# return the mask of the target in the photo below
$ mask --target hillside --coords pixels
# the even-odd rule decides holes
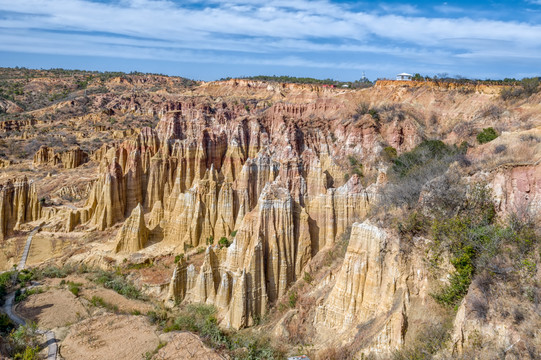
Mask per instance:
[[[541,208],[541,92],[524,93],[516,86],[381,81],[365,89],[331,88],[316,84],[294,84],[235,79],[204,83],[160,75],[0,69],[0,271],[8,271],[20,261],[29,232],[36,227],[26,264],[31,270],[16,285],[5,283],[4,293],[38,280],[40,290],[22,300],[15,310],[57,334],[62,358],[131,357],[143,352],[148,359],[186,357],[174,344],[186,342],[199,354],[215,358],[278,358],[306,353],[312,359],[430,359],[533,359],[541,357],[539,338],[541,285],[539,231]],[[14,350],[6,340],[0,349],[7,355]],[[126,341],[130,327],[139,329]],[[55,322],[55,311],[66,314]]]

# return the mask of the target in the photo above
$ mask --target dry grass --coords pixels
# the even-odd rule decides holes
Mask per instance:
[[[541,126],[533,129],[524,131],[509,133],[504,133],[494,140],[488,143],[473,148],[468,151],[468,157],[472,158],[471,172],[483,170],[492,170],[498,167],[508,165],[526,165],[538,163],[541,159]]]

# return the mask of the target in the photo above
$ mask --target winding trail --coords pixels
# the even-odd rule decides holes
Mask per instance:
[[[7,314],[10,319],[17,325],[26,325],[26,320],[14,312],[15,292],[12,292],[6,296],[5,302],[2,306],[2,311]],[[44,330],[38,329],[38,334],[45,334],[46,338],[46,343],[48,350],[47,360],[56,360],[58,351],[58,347],[56,338],[54,332],[49,330]],[[25,268],[33,236],[38,232],[41,226],[37,226],[29,234],[22,257],[16,270],[19,271]]]
[[[41,226],[36,226],[30,233],[27,239],[25,247],[20,261],[17,267],[17,271],[23,270],[25,268],[32,240],[33,236],[38,232]]]

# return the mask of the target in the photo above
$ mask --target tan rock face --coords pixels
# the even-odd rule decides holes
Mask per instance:
[[[4,159],[0,159],[0,168],[6,168],[10,166],[11,165],[11,161],[9,160]]]
[[[21,224],[37,220],[41,217],[41,205],[38,200],[36,189],[34,184],[29,182],[26,177],[9,181],[3,185],[0,185],[0,240],[6,239],[13,230],[17,230]]]
[[[142,206],[139,203],[133,210],[129,218],[124,223],[117,235],[117,241],[115,249],[116,253],[123,252],[130,253],[138,251],[144,248],[147,242],[149,235],[149,231],[145,225]]]
[[[388,352],[399,348],[404,342],[408,324],[408,312],[413,301],[426,299],[426,271],[414,257],[407,260],[402,259],[399,247],[399,239],[368,222],[353,224],[348,247],[343,263],[337,276],[335,284],[327,299],[317,308],[314,325],[319,329],[318,333],[321,342],[334,341],[338,338],[355,336],[358,326],[364,327],[363,338],[364,345],[357,350],[368,349],[378,352]]]
[[[77,167],[88,161],[88,154],[84,151],[78,147],[61,153],[55,153],[53,149],[49,148],[43,144],[34,156],[33,164],[38,165],[54,165],[63,164],[65,169],[72,169]]]
[[[364,217],[375,195],[375,188],[365,189],[356,174],[345,183],[343,165],[337,163],[333,154],[347,152],[323,133],[329,131],[322,122],[322,132],[300,127],[290,120],[295,117],[306,118],[322,112],[337,114],[343,105],[329,100],[319,100],[310,105],[296,104],[272,106],[259,117],[238,116],[247,110],[242,106],[225,104],[212,108],[207,102],[191,100],[168,104],[155,131],[145,127],[136,137],[111,147],[105,146],[93,154],[93,159],[100,162],[100,175],[89,196],[85,207],[70,215],[68,229],[72,229],[79,223],[102,230],[112,226],[132,213],[119,233],[116,251],[130,252],[142,249],[141,236],[145,234],[142,212],[151,210],[148,227],[154,240],[161,240],[179,249],[217,244],[219,239],[226,238],[233,244],[228,248],[208,247],[203,265],[198,269],[188,265],[179,265],[171,282],[169,300],[214,303],[221,311],[225,324],[237,328],[250,325],[265,314],[269,306],[286,294],[290,285],[297,280],[314,254],[333,243],[355,220]],[[373,158],[378,135],[363,136],[360,129],[355,141],[364,142],[359,148],[350,147],[351,151],[359,151]]]
[[[314,269],[322,284],[310,284],[317,296],[299,299],[317,300],[317,310],[309,312],[314,338],[309,341],[326,346],[356,345],[357,349],[388,353],[403,344],[427,302],[427,275],[421,250],[404,255],[400,238],[389,229],[385,230],[363,221],[378,196],[378,190],[387,181],[386,170],[390,162],[381,158],[385,146],[393,146],[399,155],[410,150],[425,138],[441,138],[450,143],[474,139],[467,126],[491,125],[479,120],[478,108],[496,103],[507,113],[515,112],[491,95],[501,89],[484,87],[463,88],[476,93],[464,94],[453,84],[380,82],[370,90],[328,89],[315,85],[274,84],[244,80],[208,83],[183,93],[143,91],[109,93],[89,97],[98,111],[69,120],[90,124],[96,132],[111,132],[105,144],[89,156],[79,148],[57,153],[44,145],[34,156],[34,165],[56,166],[49,180],[60,174],[61,168],[73,169],[90,160],[84,169],[98,171],[88,178],[88,187],[67,183],[56,187],[55,197],[86,199],[85,205],[77,210],[73,205],[40,207],[33,185],[24,180],[7,183],[0,191],[0,240],[25,222],[41,219],[54,231],[95,230],[118,231],[114,248],[104,245],[70,257],[71,262],[112,269],[123,255],[114,256],[108,252],[128,254],[145,249],[144,256],[174,255],[187,253],[175,264],[167,293],[167,273],[163,271],[156,293],[171,306],[194,301],[216,305],[222,326],[238,328],[254,325],[273,306],[286,301],[292,285],[302,285],[303,272],[310,271],[353,224],[351,236],[343,264],[332,263],[330,270]],[[527,152],[527,162],[490,168],[484,179],[493,187],[499,210],[507,213],[528,205],[535,214],[541,213],[539,164]],[[20,131],[22,140],[34,135],[29,126],[44,125],[33,118],[1,121],[0,131]],[[117,123],[130,126],[148,116],[161,118],[156,128],[112,128],[107,122],[112,115],[119,115]],[[142,85],[151,78],[120,77],[105,82],[116,89]],[[457,348],[465,341],[463,334],[477,325],[459,321],[455,324]],[[501,115],[499,127],[515,120],[516,115]],[[492,148],[474,147],[486,155],[496,154]],[[127,125],[121,114],[133,115],[133,123]],[[69,102],[59,102],[53,109],[69,106]],[[5,171],[18,171],[19,163]],[[82,130],[76,139],[86,139]],[[533,105],[530,114],[540,113]],[[292,315],[301,317],[302,309]],[[378,117],[366,112],[373,109]]]
[[[38,165],[42,165],[49,164],[55,165],[60,162],[59,158],[55,156],[54,150],[49,148],[45,145],[43,145],[39,149],[34,156],[34,164]]]

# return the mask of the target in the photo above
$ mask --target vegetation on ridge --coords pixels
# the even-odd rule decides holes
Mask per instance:
[[[258,75],[256,76],[243,76],[238,78],[242,79],[259,81],[274,82],[285,83],[304,84],[327,85],[333,85],[337,87],[342,87],[345,85],[350,88],[366,88],[371,86],[374,84],[366,78],[350,82],[352,81],[341,81],[330,79],[319,79],[307,77],[278,76],[274,75],[270,76],[266,75]],[[220,81],[225,81],[232,79],[229,77],[220,79]]]

